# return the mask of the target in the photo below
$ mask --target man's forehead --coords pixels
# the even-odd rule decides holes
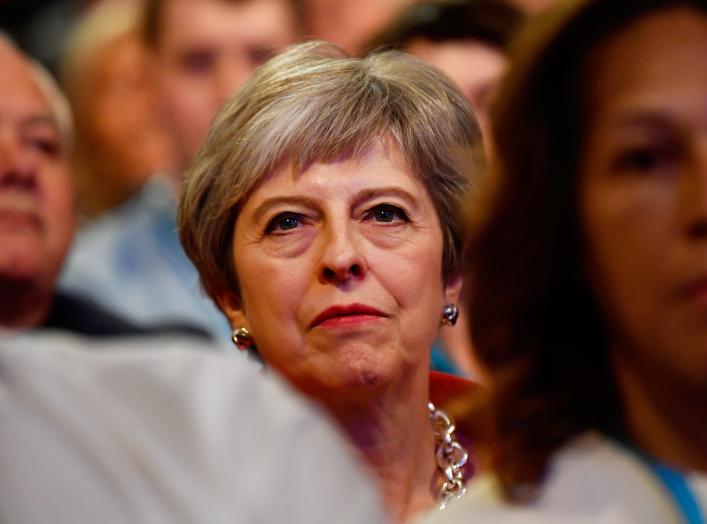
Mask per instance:
[[[1,75],[4,77],[8,77],[11,71],[13,76],[17,74],[29,76],[29,66],[27,61],[17,49],[8,41],[1,37],[0,38],[0,66],[5,74]]]
[[[52,122],[57,125],[48,100],[40,87],[32,71],[30,62],[23,57],[12,45],[0,39],[0,83],[0,112],[5,113],[17,114],[42,123]]]
[[[267,35],[277,34],[290,39],[295,38],[295,12],[287,0],[198,0],[165,0],[160,16],[161,36],[162,41],[171,39],[186,40],[224,34],[234,37],[244,34],[258,35],[264,32]],[[185,24],[185,20],[189,20],[190,24]]]

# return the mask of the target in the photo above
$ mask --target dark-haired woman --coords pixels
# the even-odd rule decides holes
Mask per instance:
[[[479,482],[463,500],[429,522],[542,522],[701,523],[707,514],[707,2],[700,0],[599,0],[586,2],[568,1],[537,19],[524,35],[511,74],[501,92],[495,118],[495,139],[500,163],[468,255],[474,292],[469,305],[475,347],[492,380],[489,433],[494,471]]]

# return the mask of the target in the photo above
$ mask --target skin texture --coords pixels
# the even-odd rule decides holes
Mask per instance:
[[[234,230],[234,258],[242,299],[232,296],[223,299],[232,325],[248,327],[264,360],[299,389],[327,407],[378,474],[387,505],[395,520],[404,520],[433,504],[435,471],[432,434],[425,409],[428,395],[429,350],[439,330],[441,310],[446,302],[458,302],[459,278],[445,285],[442,278],[443,237],[437,213],[424,185],[410,173],[396,146],[382,140],[357,160],[346,158],[330,163],[315,163],[295,177],[289,165],[277,171],[258,186],[244,204]],[[361,304],[375,308],[381,316],[353,315],[318,324],[312,322],[331,306]]]
[[[7,43],[0,41],[0,114],[0,326],[21,327],[37,324],[42,320],[52,293],[53,284],[72,237],[74,229],[74,215],[72,191],[65,157],[66,153],[52,109],[32,76],[27,62]]]
[[[217,111],[229,96],[248,79],[256,67],[266,60],[275,50],[296,42],[295,17],[286,1],[280,0],[248,0],[240,2],[229,2],[221,0],[171,0],[166,2],[160,20],[160,37],[155,48],[154,58],[163,116],[173,133],[173,139],[178,152],[180,170],[186,169],[197,152]]]
[[[659,457],[682,466],[707,468],[704,446],[707,436],[695,421],[705,419],[707,402],[707,96],[707,18],[688,10],[672,10],[647,16],[609,40],[594,56],[590,97],[593,113],[586,142],[580,191],[581,207],[589,258],[588,270],[613,332],[613,359],[619,385],[626,405],[626,424],[640,445]]]
[[[378,388],[415,371],[427,357],[439,325],[439,315],[446,300],[442,277],[442,234],[435,208],[422,183],[410,174],[396,148],[378,145],[359,162],[348,158],[331,164],[316,163],[294,178],[289,166],[278,171],[257,188],[244,205],[234,232],[235,265],[241,287],[243,314],[264,358],[302,389],[319,395],[334,391]],[[329,306],[362,303],[379,309],[385,315],[358,324],[311,328],[312,321]],[[289,230],[275,227],[267,233],[268,222],[288,211],[293,213]],[[410,221],[406,222],[396,211],[386,214],[384,205],[401,207]],[[268,206],[262,211],[261,206],[274,198],[284,200]],[[380,208],[384,219],[370,212]],[[301,202],[286,202],[295,195]]]

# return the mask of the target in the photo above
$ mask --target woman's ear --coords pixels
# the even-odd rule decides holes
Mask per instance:
[[[445,287],[445,303],[459,305],[460,297],[463,284],[463,277],[461,272],[454,272],[447,277]]]
[[[228,319],[231,326],[234,330],[240,327],[247,327],[247,321],[240,298],[234,293],[227,292],[218,297],[217,303]]]

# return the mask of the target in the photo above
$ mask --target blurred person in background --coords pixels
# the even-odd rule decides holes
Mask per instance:
[[[4,73],[0,81],[0,332],[37,328],[56,329],[94,335],[121,335],[179,331],[196,335],[200,332],[176,324],[155,326],[149,330],[135,326],[88,300],[56,289],[57,277],[72,240],[75,228],[75,208],[69,166],[73,136],[70,110],[67,102],[48,73],[35,64],[29,64],[9,41],[0,36],[0,64]]]
[[[203,141],[213,118],[223,104],[250,76],[254,70],[277,51],[297,41],[301,36],[300,0],[162,0],[145,0],[144,38],[152,56],[152,63],[157,79],[161,113],[167,124],[179,153],[179,176],[191,163]]]
[[[149,77],[146,50],[139,33],[142,4],[140,0],[102,0],[89,9],[78,22],[70,37],[63,63],[62,82],[74,114],[75,132],[72,168],[80,213],[85,218],[90,219],[120,204],[139,191],[149,176],[157,172],[171,172],[174,168],[174,146],[167,137],[165,125],[156,109],[157,101],[154,84]]]
[[[439,403],[460,390],[474,391],[474,385],[457,377],[430,373],[430,347],[441,330],[452,329],[458,316],[459,268],[456,258],[465,240],[457,205],[471,182],[481,174],[481,134],[467,100],[441,73],[413,57],[394,51],[354,59],[332,44],[313,42],[293,47],[266,63],[222,110],[184,183],[179,216],[180,236],[187,252],[199,270],[204,288],[229,318],[237,347],[257,354],[268,368],[280,373],[295,387],[323,406],[339,423],[365,461],[372,467],[394,522],[407,521],[464,492],[466,453]]]
[[[492,135],[488,125],[491,101],[507,65],[506,51],[511,39],[523,20],[523,13],[504,0],[441,0],[416,3],[401,13],[393,22],[368,44],[369,49],[384,48],[400,49],[415,55],[439,69],[455,82],[470,101],[482,130],[486,149],[490,152],[489,141]],[[461,314],[457,329],[444,331],[432,351],[433,368],[466,375],[477,381],[483,381],[483,372],[474,358],[466,316]]]
[[[512,37],[524,18],[522,12],[504,0],[441,0],[416,3],[404,11],[385,29],[368,43],[369,50],[381,47],[400,49],[415,55],[439,69],[457,84],[470,101],[487,140],[490,136],[488,125],[489,113],[492,96],[507,66],[506,51]]]
[[[183,252],[176,234],[176,200],[182,175],[198,150],[214,115],[224,101],[244,83],[257,66],[276,50],[298,39],[299,15],[298,4],[291,0],[147,0],[144,4],[143,37],[149,51],[150,67],[155,77],[160,114],[167,127],[170,139],[177,153],[177,168],[169,177],[153,175],[138,194],[82,231],[62,276],[61,284],[64,288],[91,298],[137,323],[145,325],[163,321],[190,323],[208,331],[221,340],[230,333],[227,322],[200,290],[196,271]]]
[[[37,82],[39,73],[35,73],[10,42],[0,35],[0,64],[3,72],[0,79],[0,330],[34,327],[42,324],[50,317],[54,299],[54,283],[72,239],[74,230],[74,201],[67,160],[71,141],[71,123],[68,105],[58,94],[48,92],[50,79],[43,77],[44,85]]]
[[[467,258],[472,283],[469,310],[476,353],[490,375],[491,387],[486,412],[493,469],[456,504],[429,522],[544,523],[704,523],[707,516],[707,173],[707,4],[706,0],[568,0],[535,18],[521,37],[506,84],[500,90],[493,128],[498,157],[497,177],[474,209],[482,210]]]
[[[532,16],[539,13],[557,3],[565,0],[509,0],[509,2],[515,5],[519,8],[527,13]]]
[[[307,36],[337,44],[351,54],[366,53],[366,43],[401,12],[405,8],[418,0],[301,0],[306,14]]]

